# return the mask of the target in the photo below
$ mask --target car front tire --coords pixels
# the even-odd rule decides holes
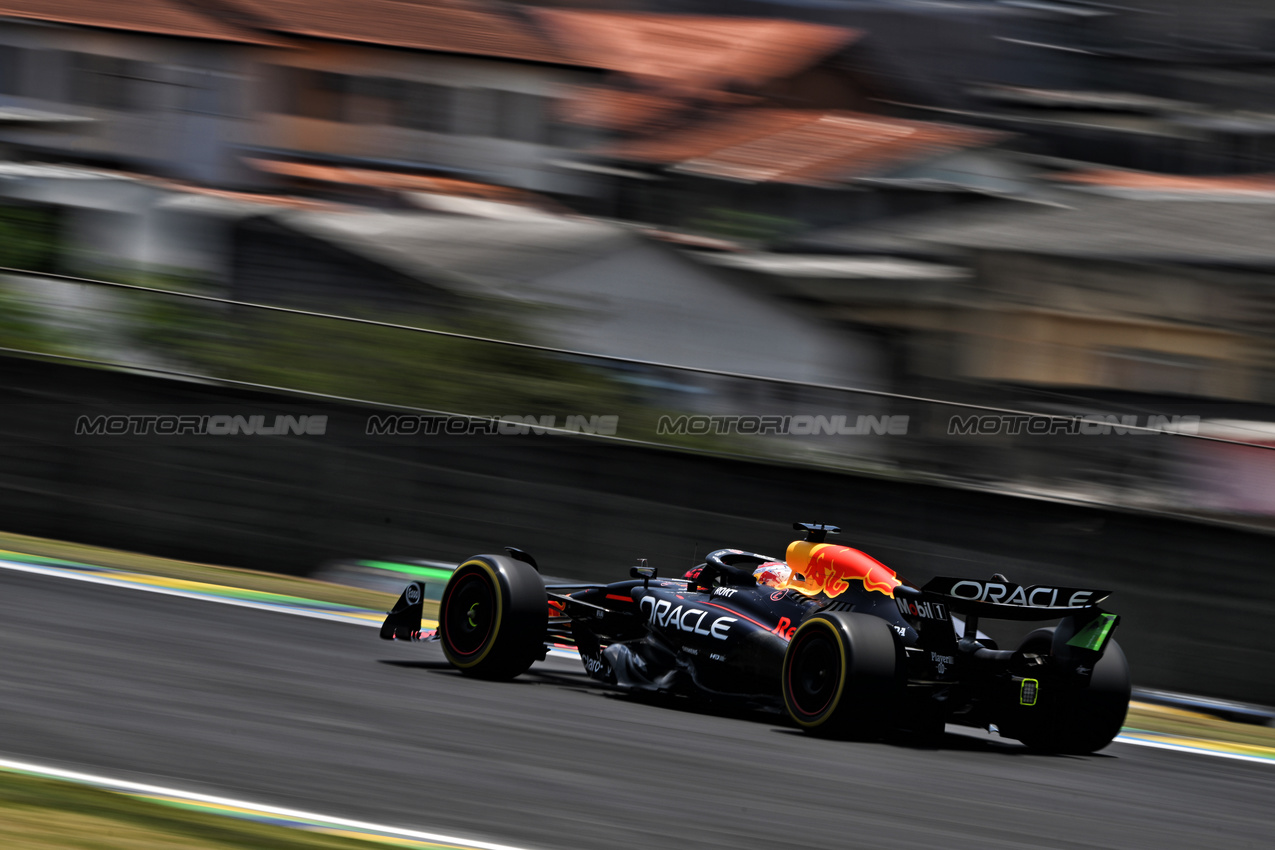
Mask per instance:
[[[543,656],[547,621],[546,597],[543,582],[536,570],[527,563],[502,556],[480,554],[462,563],[451,576],[440,599],[438,630],[444,653],[450,664],[464,674],[484,679],[505,680],[517,677]]]

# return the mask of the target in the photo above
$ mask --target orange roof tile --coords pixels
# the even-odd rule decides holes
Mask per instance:
[[[845,28],[783,20],[683,15],[538,9],[530,11],[569,54],[583,64],[656,81],[680,84],[696,88],[724,88],[732,83],[753,86],[791,74],[811,66],[860,37],[858,32]]]
[[[254,168],[270,173],[312,181],[386,189],[424,192],[507,203],[514,203],[548,209],[561,209],[558,205],[544,196],[520,189],[435,176],[349,167],[266,159],[249,158],[245,161]]]
[[[579,64],[537,33],[534,27],[493,3],[485,3],[480,0],[232,0],[235,4],[259,20],[264,29],[292,35],[442,52],[486,56],[558,64]]]
[[[990,145],[1004,137],[1003,133],[946,124],[915,121],[859,113],[810,110],[744,109],[720,120],[705,121],[681,132],[619,144],[598,153],[611,158],[665,165],[681,172],[751,182],[775,182],[828,187],[856,177],[868,176],[908,162],[931,158],[954,150]]]
[[[647,132],[666,127],[689,108],[684,99],[656,93],[627,91],[598,87],[577,89],[567,98],[556,105],[557,116],[566,122],[622,132]]]
[[[313,211],[337,211],[343,209],[344,205],[331,202],[293,196],[240,192],[228,190],[221,190],[189,184],[173,183],[170,187],[181,192],[233,201]]]
[[[1275,190],[1275,174],[1207,176],[1174,175],[1112,169],[1095,169],[1091,170],[1053,175],[1052,179],[1057,181],[1114,188],[1177,192],[1224,193],[1269,193]]]
[[[201,13],[173,0],[63,0],[0,0],[0,17],[20,18],[91,27],[212,40],[271,45],[279,43],[269,37]]]
[[[556,106],[558,117],[567,122],[628,133],[650,133],[682,124],[697,110],[728,105],[742,105],[758,102],[758,98],[725,92],[705,90],[690,96],[668,91],[655,92],[631,91],[602,87],[582,87],[576,89]]]
[[[320,211],[342,209],[344,205],[331,202],[294,196],[219,189],[147,173],[97,167],[71,166],[70,170],[84,175],[117,177],[187,194],[193,194],[229,200]]]

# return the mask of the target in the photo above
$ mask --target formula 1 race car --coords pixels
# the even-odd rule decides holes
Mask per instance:
[[[534,558],[518,549],[470,558],[455,570],[441,595],[437,630],[421,631],[423,584],[409,584],[381,628],[382,639],[438,640],[449,663],[466,675],[504,680],[520,675],[555,646],[575,646],[589,676],[624,690],[683,694],[781,709],[806,732],[835,737],[873,737],[897,731],[932,741],[942,736],[945,722],[990,729],[1043,752],[1090,753],[1107,745],[1121,729],[1131,692],[1129,665],[1112,635],[1120,618],[1097,607],[1109,591],[1037,585],[1023,587],[994,574],[990,579],[935,578],[921,589],[898,578],[894,571],[857,549],[824,542],[834,526],[796,523],[806,537],[789,545],[784,561],[734,549],[718,549],[682,578],[659,578],[654,568],[633,567],[629,579],[608,584],[544,584]],[[1002,650],[977,629],[980,619],[1059,620],[1058,624],[1030,632],[1014,650]]]

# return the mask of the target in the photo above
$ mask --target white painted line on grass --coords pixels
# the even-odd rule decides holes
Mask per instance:
[[[401,828],[246,801],[135,782],[26,762],[0,758],[0,769],[86,785],[137,796],[164,798],[181,802],[236,810],[242,815],[258,815],[262,818],[282,819],[294,822],[300,828],[347,831],[365,836],[370,840],[396,838],[412,842],[476,850],[526,850],[524,848],[425,831]]]
[[[1179,752],[1216,757],[1275,766],[1275,754],[1268,756],[1252,755],[1245,753],[1216,749],[1212,747],[1203,747],[1149,739],[1121,734],[1114,739],[1114,743],[1120,743]],[[1208,743],[1221,743],[1219,742],[1204,742]]]
[[[0,559],[0,569],[79,581],[102,585],[230,605],[331,621],[378,627],[379,623],[355,615],[312,608],[228,597],[209,592],[204,592],[146,584],[70,569],[28,564]]]

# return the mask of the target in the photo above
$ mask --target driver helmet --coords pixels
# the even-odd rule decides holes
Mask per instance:
[[[777,588],[785,585],[791,573],[791,569],[784,562],[776,561],[771,561],[762,564],[753,571],[758,584]]]

